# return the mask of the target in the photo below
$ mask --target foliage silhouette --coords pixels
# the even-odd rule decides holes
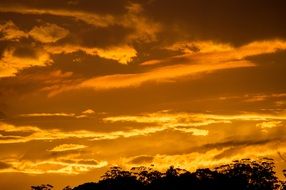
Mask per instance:
[[[92,182],[83,184],[73,188],[67,186],[64,190],[68,189],[77,190],[176,190],[186,189],[195,190],[271,190],[286,190],[286,182],[279,180],[274,171],[274,164],[272,159],[265,158],[255,161],[248,159],[236,160],[229,164],[219,166],[213,169],[206,168],[204,169],[199,169],[194,172],[190,172],[183,169],[171,167],[164,173],[145,167],[135,167],[128,171],[123,170],[119,167],[113,167],[103,175],[99,182]],[[35,185],[33,190],[50,190],[43,188],[35,188]],[[284,175],[286,172],[284,169]]]
[[[53,186],[49,184],[44,184],[36,186],[31,186],[31,189],[34,190],[52,190]]]

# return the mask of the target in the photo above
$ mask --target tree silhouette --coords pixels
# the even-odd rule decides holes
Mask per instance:
[[[186,189],[195,190],[269,190],[286,190],[286,182],[279,180],[274,171],[274,163],[272,159],[264,158],[263,159],[255,161],[248,159],[236,160],[229,164],[222,165],[213,169],[206,168],[198,169],[194,172],[190,172],[184,169],[176,168],[172,166],[163,173],[147,167],[133,167],[130,171],[126,171],[119,167],[112,167],[102,176],[100,181],[87,183],[72,188],[68,186],[63,190],[142,190],[182,190]],[[32,187],[33,190],[50,190],[50,186],[41,185]],[[286,170],[284,170],[284,174],[286,175]]]
[[[31,186],[31,189],[34,190],[52,190],[53,186],[49,184],[44,184],[36,186]]]

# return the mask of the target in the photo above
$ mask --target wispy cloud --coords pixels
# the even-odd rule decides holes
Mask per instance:
[[[51,152],[62,152],[74,150],[77,150],[86,148],[87,146],[79,144],[62,144],[60,145],[55,147],[49,150]]]
[[[34,38],[34,39],[43,43],[53,43],[61,39],[66,37],[69,33],[70,32],[66,29],[59,26],[55,24],[47,23],[43,24],[45,25],[38,26],[34,26],[30,32],[29,33],[30,36]]]
[[[140,4],[131,3],[126,6],[126,11],[124,15],[101,14],[88,12],[77,10],[54,9],[36,8],[32,8],[25,6],[4,6],[0,8],[0,12],[9,13],[9,12],[21,14],[44,15],[52,15],[60,17],[69,17],[97,27],[108,27],[116,25],[127,28],[132,29],[134,32],[127,37],[127,41],[144,41],[148,42],[156,40],[156,35],[160,32],[161,28],[160,24],[153,21],[148,18],[142,13],[143,9]]]
[[[85,130],[64,131],[57,129],[41,129],[35,126],[16,126],[9,124],[4,123],[0,123],[0,131],[7,132],[11,132],[15,134],[2,135],[0,139],[0,144],[23,143],[33,141],[45,141],[49,140],[72,139],[74,138],[79,139],[84,139],[92,141],[108,140],[112,140],[120,138],[128,138],[140,136],[144,136],[152,134],[170,129],[169,127],[155,126],[150,126],[139,129],[121,130],[109,132],[97,132]],[[185,133],[189,133],[193,135],[207,135],[207,131],[198,129],[187,129],[181,128],[177,131],[181,131]],[[20,133],[23,132],[27,132],[30,134],[22,136]],[[172,130],[177,130],[176,128]]]
[[[88,88],[98,90],[102,90],[132,87],[137,87],[148,82],[160,82],[176,80],[184,77],[204,74],[222,70],[249,67],[256,67],[255,63],[251,62],[246,58],[253,56],[275,52],[279,50],[286,49],[286,42],[281,40],[271,40],[267,41],[259,41],[250,43],[240,47],[233,47],[227,44],[217,44],[214,42],[194,42],[194,46],[198,49],[197,51],[181,49],[180,47],[176,48],[172,47],[171,50],[182,51],[183,55],[172,57],[173,65],[161,66],[144,72],[131,74],[114,74],[91,78],[73,86],[66,86],[56,89],[50,93],[51,95],[70,90]],[[170,61],[170,57],[162,60],[160,62]],[[190,46],[184,45],[183,47]]]
[[[87,54],[87,55],[98,56],[107,59],[115,60],[122,64],[126,64],[132,61],[135,56],[136,58],[137,52],[133,47],[132,47],[128,45],[122,45],[110,47],[103,48],[95,47],[87,47],[76,45],[71,44],[69,45],[60,45],[62,46],[54,45],[48,45],[44,46],[45,50],[51,54],[59,54],[63,53],[66,54],[81,51]]]
[[[27,37],[27,34],[23,31],[18,28],[12,21],[7,21],[6,23],[2,24],[0,24],[0,32],[1,34],[0,41],[2,40],[6,40],[19,41],[19,39]]]
[[[115,24],[115,20],[113,16],[108,14],[104,15],[94,14],[96,13],[90,13],[79,11],[66,10],[62,9],[63,10],[57,9],[41,9],[31,8],[23,6],[4,6],[0,8],[0,12],[6,12],[6,13],[10,12],[22,14],[26,14],[43,15],[49,15],[62,16],[71,17],[96,26],[101,27],[106,27],[110,25]]]
[[[149,123],[153,123],[164,124],[174,126],[204,126],[212,124],[221,123],[230,123],[233,121],[257,121],[280,120],[286,120],[286,115],[282,113],[278,114],[268,114],[252,113],[238,114],[220,115],[212,114],[194,113],[178,112],[180,113],[172,112],[167,110],[165,111],[151,113],[147,113],[139,115],[128,115],[108,117],[104,118],[104,121],[109,122],[126,122]]]
[[[2,77],[6,77],[15,76],[17,72],[26,68],[38,66],[39,67],[41,67],[49,65],[52,61],[49,54],[44,51],[41,49],[36,48],[32,49],[29,47],[18,47],[20,48],[16,48],[6,49],[3,54],[0,60],[0,78]],[[24,48],[26,50],[30,50],[32,55],[18,55],[20,50]]]
[[[74,175],[100,168],[104,167],[108,165],[108,161],[99,161],[92,159],[86,159],[72,158],[66,157],[68,158],[51,159],[36,161],[32,161],[24,160],[20,161],[15,159],[6,159],[4,163],[9,164],[10,167],[6,167],[6,168],[0,170],[0,173],[15,173],[38,174],[45,174],[49,173],[58,174],[67,174]]]
[[[268,143],[260,145],[253,146],[249,145],[250,146],[227,147],[218,149],[214,148],[205,152],[195,152],[184,154],[177,154],[173,155],[163,154],[157,154],[152,156],[146,157],[149,159],[145,159],[144,162],[139,162],[137,163],[133,161],[137,157],[122,158],[119,162],[121,165],[127,168],[144,165],[148,167],[152,163],[156,169],[165,170],[171,165],[182,168],[190,170],[195,170],[199,168],[211,167],[215,167],[227,163],[229,163],[235,160],[239,160],[244,158],[257,159],[262,158],[266,156],[270,156],[273,158],[278,158],[277,151],[285,152],[285,141],[284,143],[278,144]]]
[[[76,115],[73,113],[30,113],[26,114],[21,114],[18,116],[25,117],[53,117],[55,116],[58,117],[56,116],[61,117],[73,117]]]

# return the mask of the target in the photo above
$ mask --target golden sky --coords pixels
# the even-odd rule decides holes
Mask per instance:
[[[203,167],[212,167],[239,159],[269,157],[274,158],[278,173],[286,167],[286,14],[284,0],[239,0],[175,0],[63,0],[59,1],[43,0],[0,0],[0,187],[4,189],[24,190],[35,184],[52,183],[58,190],[67,185],[74,186],[84,182],[97,180],[111,166],[118,165],[126,169],[137,166],[154,164],[155,169],[163,170],[172,165],[190,170]]]

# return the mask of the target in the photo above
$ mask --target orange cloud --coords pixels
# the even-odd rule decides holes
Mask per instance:
[[[94,114],[95,112],[95,111],[91,109],[86,109],[88,110],[85,110],[81,113],[84,114]]]
[[[57,10],[49,9],[39,9],[31,8],[20,6],[14,6],[12,7],[2,7],[0,8],[0,12],[12,12],[24,14],[28,14],[43,15],[45,14],[59,16],[71,17],[80,20],[89,24],[94,25],[100,27],[106,27],[115,23],[115,20],[113,16],[109,15],[101,15],[93,13],[89,13],[80,11],[64,10],[56,9]]]
[[[156,40],[156,35],[161,29],[160,23],[156,23],[147,18],[143,13],[143,9],[140,4],[130,3],[126,8],[126,13],[122,15],[100,14],[88,12],[72,10],[54,9],[38,9],[21,6],[5,7],[0,7],[0,12],[13,12],[23,14],[29,14],[42,15],[46,14],[51,15],[63,17],[70,17],[75,19],[97,27],[107,27],[117,25],[123,26],[124,27],[133,29],[134,33],[130,34],[126,41],[130,41],[129,42],[134,40],[147,41],[147,42]]]
[[[57,118],[57,116],[64,117],[73,117],[76,115],[73,113],[31,113],[27,114],[22,114],[19,116],[24,117],[52,117],[56,116]]]
[[[146,161],[143,163],[138,163],[138,164],[131,162],[135,157],[123,158],[117,162],[118,164],[128,169],[135,166],[140,166],[144,165],[148,167],[152,164],[154,165],[156,169],[163,171],[170,167],[171,165],[175,167],[183,168],[188,170],[193,171],[199,168],[214,167],[237,160],[244,159],[242,158],[259,159],[265,157],[270,157],[278,159],[277,151],[285,152],[286,150],[285,146],[285,142],[280,144],[271,143],[263,145],[251,146],[246,146],[242,147],[232,148],[227,147],[219,149],[214,149],[204,152],[196,152],[184,154],[177,154],[173,155],[163,154],[158,154],[154,155],[150,161]]]
[[[170,129],[187,133],[191,133],[196,136],[207,136],[209,132],[208,130],[195,128],[196,127],[208,126],[212,124],[220,124],[228,123],[228,124],[239,121],[243,121],[250,122],[248,121],[261,122],[256,124],[257,127],[261,127],[261,129],[271,128],[279,126],[282,124],[282,121],[286,121],[286,115],[282,113],[278,114],[260,114],[256,113],[224,115],[203,114],[195,113],[174,113],[167,111],[161,111],[163,112],[147,113],[139,115],[131,115],[107,117],[103,119],[106,122],[116,123],[117,122],[130,122],[151,124],[160,126],[161,128]]]
[[[182,50],[184,54],[180,56],[173,57],[172,59],[168,58],[160,61],[163,62],[172,60],[175,64],[171,65],[158,67],[145,72],[133,74],[115,74],[91,78],[73,86],[66,86],[51,92],[50,96],[64,91],[76,89],[89,88],[97,90],[102,90],[118,88],[137,87],[147,82],[161,82],[180,79],[179,78],[213,72],[226,69],[231,69],[256,66],[254,63],[246,59],[251,56],[275,52],[281,49],[286,49],[286,42],[279,40],[272,40],[268,41],[263,41],[253,42],[240,47],[232,47],[227,44],[217,44],[214,42],[196,42],[195,45],[199,50],[194,52],[186,50]],[[186,61],[177,61],[176,58],[184,58]]]
[[[78,88],[92,88],[97,90],[106,89],[118,88],[135,87],[147,82],[161,82],[174,79],[179,78],[186,76],[195,75],[203,73],[207,73],[219,70],[246,67],[251,67],[255,65],[251,62],[245,61],[234,61],[236,62],[231,62],[215,64],[181,64],[173,65],[155,69],[148,72],[135,74],[118,74],[92,78],[87,80],[75,87]]]
[[[88,146],[77,144],[62,144],[60,145],[55,147],[48,151],[53,152],[64,152],[66,151],[77,150],[86,148]]]
[[[51,54],[71,53],[79,51],[81,51],[89,55],[93,55],[108,59],[115,60],[122,64],[126,64],[132,61],[134,57],[138,56],[137,55],[137,51],[132,47],[128,45],[124,45],[111,47],[103,48],[91,48],[75,45],[67,45],[57,46],[52,45],[48,46],[44,46],[45,50]]]
[[[32,29],[29,33],[30,36],[34,38],[34,39],[43,43],[52,43],[57,41],[65,37],[69,34],[69,31],[66,29],[59,26],[55,24],[46,23],[46,24],[40,26],[36,26],[32,28]]]
[[[9,159],[3,160],[10,165],[12,165],[10,167],[2,170],[0,170],[0,173],[11,173],[15,172],[19,173],[36,174],[45,174],[49,173],[58,174],[67,174],[74,175],[100,168],[104,167],[108,165],[108,161],[99,161],[92,159],[76,159],[68,156],[65,158],[51,159],[36,161],[32,161],[24,160],[20,161],[16,159]]]
[[[144,136],[171,129],[199,136],[203,135],[204,136],[208,134],[208,130],[203,130],[190,128],[176,127],[171,128],[171,126],[164,125],[162,126],[150,126],[143,128],[139,129],[121,130],[109,132],[98,132],[83,130],[68,131],[64,131],[57,129],[46,129],[48,130],[41,129],[35,126],[15,126],[10,124],[4,123],[0,123],[0,131],[9,132],[14,132],[16,135],[7,135],[2,140],[0,137],[0,144],[19,143],[23,143],[31,141],[52,140],[69,139],[74,138],[83,139],[87,139],[92,141],[107,140],[111,140],[121,138],[128,138],[140,136]],[[16,134],[20,132],[29,132],[30,134],[26,136],[22,136],[18,134]]]
[[[62,112],[56,113],[57,112],[49,113],[31,113],[21,114],[18,116],[23,117],[68,117],[79,118],[83,118],[91,116],[96,113],[93,110],[89,109],[86,110],[78,114],[74,113],[66,113]]]
[[[11,40],[18,41],[19,39],[27,37],[27,34],[23,31],[18,28],[12,21],[8,21],[4,24],[0,25],[0,33],[3,35],[0,38],[0,40]]]
[[[50,55],[43,51],[38,49],[33,50],[35,55],[30,57],[31,56],[18,57],[20,56],[15,55],[15,54],[17,50],[16,48],[11,48],[13,49],[7,49],[0,60],[0,78],[2,77],[6,77],[15,76],[17,72],[26,68],[32,67],[35,66],[45,66],[52,62],[51,58],[50,60]]]
[[[267,129],[276,127],[282,124],[282,121],[264,121],[266,122],[258,123],[256,126],[263,128],[261,129]]]

